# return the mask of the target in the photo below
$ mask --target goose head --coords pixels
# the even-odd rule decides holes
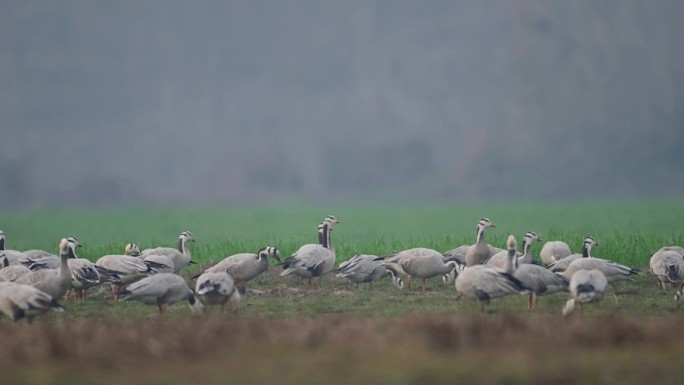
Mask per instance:
[[[193,237],[192,233],[189,231],[183,231],[179,236],[179,240],[181,240],[185,242],[194,242],[196,241]]]
[[[323,221],[324,223],[328,223],[332,228],[332,225],[340,223],[340,222],[336,217],[332,215],[328,215]]]
[[[258,255],[258,259],[265,259],[270,255],[280,263],[281,262],[281,255],[278,249],[274,247],[263,247],[259,250]]]
[[[198,316],[203,314],[204,307],[195,295],[194,291],[192,289],[188,289],[190,290],[190,294],[188,295],[187,300],[191,309],[193,315],[197,315]]]
[[[76,248],[78,247],[82,247],[79,240],[75,237],[73,236],[69,236],[66,240],[67,246],[67,250],[66,250],[69,255],[70,256],[68,257],[73,259],[78,258],[76,254]],[[61,252],[61,248],[60,246],[60,250]]]
[[[542,240],[537,233],[530,231],[528,232],[527,232],[523,238],[523,243],[528,244],[539,241],[543,241]]]
[[[142,253],[138,245],[134,243],[130,243],[125,246],[125,248],[124,255],[133,256],[138,256]]]
[[[386,265],[385,266],[387,273],[387,274],[391,279],[393,284],[399,289],[404,289],[404,283],[402,279],[399,275],[397,269],[396,271],[393,267]]]
[[[478,236],[482,232],[486,229],[492,227],[496,227],[496,226],[490,219],[486,218],[482,218],[478,223],[476,227],[476,232]]]
[[[596,242],[594,238],[590,236],[589,236],[584,239],[582,249],[582,253],[584,257],[589,257],[592,247],[599,246],[598,242]]]

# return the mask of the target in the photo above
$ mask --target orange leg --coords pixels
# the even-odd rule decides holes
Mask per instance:
[[[425,277],[422,281],[422,292],[425,292],[426,290],[426,281]]]
[[[411,287],[412,276],[410,275],[408,275],[407,286],[409,290]]]

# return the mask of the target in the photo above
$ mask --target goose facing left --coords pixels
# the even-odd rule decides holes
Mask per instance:
[[[382,265],[387,266],[396,266],[397,271],[402,271],[406,273],[408,277],[408,281],[407,285],[410,289],[412,277],[422,278],[422,292],[426,291],[426,281],[430,278],[446,274],[452,271],[458,264],[454,261],[445,262],[442,254],[434,250],[425,248],[414,248],[402,251],[392,256],[386,257]]]
[[[31,270],[27,267],[22,264],[14,265],[10,265],[7,257],[5,256],[4,251],[0,251],[0,264],[3,266],[0,269],[0,281],[12,282],[21,276],[31,272]]]
[[[27,255],[22,252],[15,250],[6,250],[5,245],[6,240],[4,231],[0,230],[0,253],[4,251],[4,254],[8,260],[8,264],[12,266],[21,264],[26,262],[28,258]]]
[[[30,324],[33,318],[50,311],[63,312],[64,308],[52,297],[48,294],[32,286],[10,282],[0,282],[0,312],[15,321],[25,318]]]

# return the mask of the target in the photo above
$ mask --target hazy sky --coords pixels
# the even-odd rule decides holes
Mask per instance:
[[[441,1],[75,1],[11,1],[0,3],[0,177],[4,181],[0,196],[4,207],[168,205],[407,202],[411,203],[588,199],[673,198],[684,192],[684,116],[682,112],[684,79],[684,2],[674,0],[554,1],[531,0]]]

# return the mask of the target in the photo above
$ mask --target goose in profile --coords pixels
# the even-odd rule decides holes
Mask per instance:
[[[514,294],[528,294],[530,289],[506,270],[513,270],[514,271],[517,260],[516,242],[514,236],[509,236],[507,241],[509,260],[505,270],[499,268],[482,265],[476,265],[468,267],[459,265],[455,281],[455,285],[457,292],[456,300],[458,300],[463,296],[475,299],[479,304],[481,313],[484,313],[484,307],[489,304],[492,299]]]
[[[485,240],[485,230],[491,227],[497,227],[492,221],[487,218],[482,218],[476,227],[476,243],[468,248],[465,255],[466,265],[471,266],[483,264],[493,255],[492,250]]]
[[[667,285],[670,284],[674,286],[683,281],[684,277],[684,258],[674,250],[668,249],[662,249],[654,253],[649,262],[650,271],[655,277],[658,283],[661,293],[667,292]]]
[[[519,280],[525,287],[529,288],[528,307],[530,310],[536,307],[537,300],[537,296],[541,296],[563,291],[568,291],[569,280],[561,275],[554,273],[543,267],[532,263],[526,263],[515,266],[513,276]],[[510,236],[507,242],[509,258],[514,261],[513,255],[515,255],[515,239]],[[516,260],[520,261],[521,257]],[[509,266],[514,264],[508,263]],[[527,248],[530,248],[528,243]]]
[[[633,276],[638,274],[637,270],[628,266],[620,264],[604,259],[592,257],[590,253],[591,246],[599,246],[590,236],[585,242],[583,257],[573,260],[562,273],[566,278],[570,279],[578,270],[589,270],[596,269],[602,272],[609,283],[620,280],[629,280],[633,281]]]
[[[568,316],[573,313],[578,305],[582,314],[583,312],[582,304],[591,303],[595,303],[599,309],[608,283],[606,276],[599,270],[585,270],[583,269],[576,272],[572,277],[569,284],[571,297],[566,303],[562,311],[564,317]]]
[[[187,300],[194,314],[201,314],[201,305],[183,278],[175,274],[169,273],[158,273],[160,274],[151,275],[129,285],[124,290],[120,292],[120,300],[136,300],[148,305],[157,305],[159,310],[160,315],[165,314],[167,306],[180,301]]]
[[[0,282],[4,281],[8,282],[12,282],[18,278],[23,275],[32,272],[29,268],[21,264],[15,265],[10,265],[8,258],[5,256],[4,251],[0,253],[0,263],[2,267],[0,270]]]
[[[233,313],[237,313],[240,307],[241,296],[233,280],[229,274],[223,271],[217,272],[205,272],[198,277],[195,289],[196,296],[203,307],[215,305],[220,305],[222,314],[224,312],[226,304],[230,304]]]
[[[163,258],[168,265],[138,258],[140,254],[140,249],[136,243],[130,243],[125,246],[124,255],[107,255],[103,256],[96,261],[96,265],[108,270],[116,272],[119,278],[119,282],[110,282],[112,295],[115,300],[117,299],[117,293],[122,287],[137,281],[149,275],[159,272],[172,272],[171,266],[172,262],[166,257],[160,256],[154,256]]]
[[[395,266],[395,270],[405,273],[408,277],[407,286],[410,290],[412,277],[422,278],[422,292],[426,291],[426,283],[427,279],[437,276],[446,274],[453,270],[458,264],[454,261],[445,262],[441,253],[431,249],[423,248],[412,248],[384,258],[383,266]]]
[[[183,268],[189,264],[194,262],[191,261],[191,253],[187,246],[187,242],[196,242],[190,231],[185,231],[179,234],[177,248],[164,247],[160,247],[144,250],[142,253],[143,259],[147,259],[148,256],[155,255],[162,255],[168,257],[173,264],[173,273],[178,273]]]
[[[558,273],[565,271],[570,264],[574,261],[581,258],[591,258],[591,251],[593,247],[598,246],[598,244],[593,237],[590,236],[585,238],[583,242],[581,254],[572,254],[568,256],[551,263],[546,267],[553,272]]]
[[[269,267],[268,257],[271,257],[281,263],[281,255],[278,249],[274,247],[262,247],[256,254],[252,253],[242,253],[229,256],[208,269],[203,273],[195,275],[192,280],[206,273],[226,272],[240,289],[244,293],[246,283],[264,272],[268,271]]]
[[[529,264],[533,263],[533,257],[531,249],[533,243],[540,240],[539,236],[534,232],[528,232],[523,236],[522,245],[523,253],[516,253],[517,257],[517,261],[519,265],[524,264]],[[508,250],[494,254],[485,264],[486,266],[504,268],[508,260]]]
[[[557,261],[565,258],[571,255],[572,253],[568,244],[562,241],[548,241],[544,243],[544,244],[540,252],[540,258],[543,264],[547,266]]]
[[[392,276],[391,274],[378,258],[378,256],[360,254],[352,257],[351,259],[340,264],[337,270],[338,272],[336,276],[341,278],[345,278],[355,284],[356,289],[360,283],[368,283],[372,290],[373,282],[387,276]],[[393,280],[396,286],[397,281]]]
[[[43,251],[42,256],[35,258],[29,257],[26,262],[23,262],[23,264],[28,266],[31,270],[50,269],[56,270],[60,268],[61,258],[59,257]],[[68,236],[67,240],[72,246],[73,250],[75,251],[77,247],[81,247],[80,241],[75,236]]]
[[[16,279],[14,283],[31,285],[48,294],[54,299],[57,300],[66,294],[70,287],[71,273],[69,269],[67,260],[75,257],[73,246],[67,239],[62,239],[59,244],[60,254],[60,266],[58,270],[50,269],[43,269],[31,272]]]
[[[6,240],[4,231],[0,230],[0,253],[4,252],[10,266],[18,265],[26,262],[28,258],[24,253],[16,250],[9,250],[5,248],[5,244]]]
[[[25,318],[30,324],[34,318],[49,311],[63,312],[64,308],[51,296],[32,286],[10,282],[0,282],[0,313],[10,318],[15,322]]]
[[[336,257],[334,248],[331,237],[332,223],[324,221],[319,227],[319,234],[323,234],[320,239],[323,241],[323,245],[315,244],[307,244],[302,246],[290,257],[283,262],[283,270],[280,276],[286,276],[291,274],[308,279],[309,287],[311,286],[311,278],[321,277],[332,270],[334,266]],[[320,278],[319,279],[319,288],[320,286]]]

